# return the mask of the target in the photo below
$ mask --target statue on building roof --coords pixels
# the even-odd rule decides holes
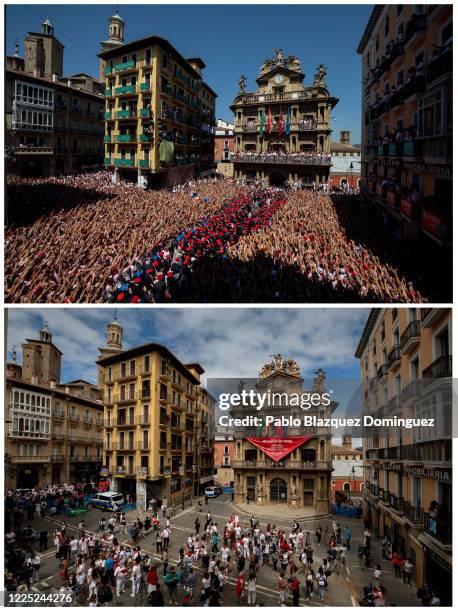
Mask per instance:
[[[284,59],[283,53],[281,48],[279,49],[274,51],[277,57],[276,60],[277,65],[283,65]]]
[[[239,88],[240,93],[244,93],[246,89],[246,84],[247,78],[242,74],[240,77],[238,82]]]
[[[288,359],[284,361],[284,368],[287,374],[291,375],[292,376],[300,376],[300,370],[298,365],[297,362],[292,359]]]
[[[320,367],[316,373],[315,372],[316,376],[313,382],[313,391],[320,393],[323,393],[325,389],[324,384],[325,378],[326,380],[326,375],[323,369],[321,368]]]
[[[301,68],[301,63],[298,57],[297,57],[293,55],[289,55],[286,59],[286,63],[290,69],[295,70],[300,70]]]
[[[320,64],[319,67],[316,68],[317,72],[314,76],[314,81],[313,85],[316,86],[324,87],[326,86],[325,82],[325,78],[327,74],[327,72],[326,68],[324,64]]]
[[[267,72],[275,65],[275,61],[271,58],[267,58],[269,59],[266,59],[260,69],[260,73],[262,74]]]

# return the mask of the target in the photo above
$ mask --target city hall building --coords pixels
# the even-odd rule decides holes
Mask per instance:
[[[248,180],[263,179],[265,184],[282,185],[287,182],[300,181],[306,186],[327,182],[329,177],[331,144],[331,111],[338,102],[329,92],[325,81],[326,69],[322,64],[318,67],[312,85],[306,86],[300,60],[293,56],[284,57],[280,48],[273,59],[267,59],[262,66],[256,80],[257,90],[253,92],[246,92],[246,78],[242,76],[239,82],[240,90],[230,108],[234,113],[235,154],[233,158],[235,178]],[[245,153],[262,154],[277,152],[291,155],[277,160],[268,160],[259,155],[256,159],[246,159]],[[307,158],[294,155],[300,153],[315,153],[321,155]]]
[[[307,507],[320,514],[329,512],[331,500],[331,478],[332,470],[331,447],[331,429],[327,427],[274,427],[237,427],[234,432],[235,448],[232,464],[234,471],[235,503],[245,503],[248,499],[257,506],[280,504],[293,508]],[[306,393],[302,388],[304,382],[298,364],[290,359],[283,359],[281,355],[274,355],[272,362],[264,366],[255,384],[256,393],[268,392],[286,395]],[[299,407],[293,407],[283,402],[263,407],[262,413],[280,418],[284,416],[301,419],[305,412]],[[321,418],[329,418],[339,404],[331,400],[328,406],[322,405],[307,411],[306,415],[316,415]],[[259,416],[259,412],[250,407],[232,408],[231,413],[234,418],[242,418],[251,415]],[[324,394],[325,373],[319,369],[313,384],[313,392]]]

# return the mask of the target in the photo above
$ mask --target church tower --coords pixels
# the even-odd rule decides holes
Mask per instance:
[[[99,347],[99,359],[122,352],[122,343],[123,329],[117,319],[116,310],[115,312],[113,320],[107,324],[107,336],[106,347]],[[103,388],[103,377],[102,379],[103,370],[99,366],[98,375],[98,382],[99,388]]]
[[[22,345],[23,356],[22,359],[22,378],[27,381],[44,386],[51,386],[51,384],[59,384],[61,375],[61,359],[62,353],[53,343],[52,334],[46,322],[39,332],[39,339],[27,339]]]
[[[109,36],[107,40],[101,41],[101,51],[108,51],[124,45],[124,34],[125,22],[119,14],[117,10],[116,13],[108,19],[108,34]],[[104,82],[105,76],[105,69],[107,65],[106,61],[101,60],[100,65],[100,80]]]
[[[41,32],[29,32],[28,36],[24,38],[25,56],[25,71],[36,76],[51,79],[54,74],[59,76],[63,76],[63,67],[64,47],[60,41],[54,36],[54,28],[49,18],[46,18],[41,25]]]

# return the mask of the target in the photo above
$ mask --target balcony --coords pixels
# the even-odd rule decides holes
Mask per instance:
[[[399,395],[395,395],[389,400],[388,405],[388,412],[391,413],[396,411],[400,409],[401,407],[401,396]]]
[[[115,65],[115,72],[118,73],[136,69],[136,60],[132,60],[127,62],[116,64]]]
[[[149,451],[151,446],[149,441],[140,441],[142,442],[137,442],[137,450],[144,451]]]
[[[113,68],[111,66],[107,66],[104,70],[104,75],[107,76],[111,75],[113,72]]]
[[[403,404],[406,404],[412,400],[418,399],[421,395],[422,391],[422,382],[419,380],[414,380],[409,383],[402,389],[402,393],[401,395]]]
[[[20,430],[13,430],[9,432],[9,437],[14,438],[28,439],[43,440],[51,440],[51,434],[42,432],[35,432]]]
[[[151,110],[148,108],[144,108],[140,109],[140,117],[145,118],[147,118],[151,116]]]
[[[406,26],[404,38],[404,46],[407,47],[413,37],[417,35],[426,31],[426,13],[422,13],[420,14],[414,14],[411,19]]]
[[[137,397],[136,398],[137,393],[132,393],[130,394],[116,394],[113,396],[114,402],[118,404],[129,403],[133,403],[136,401]]]
[[[117,419],[112,419],[115,421],[116,427],[133,427],[135,424],[135,418],[132,416],[127,416],[122,418],[118,417]]]
[[[387,364],[382,364],[377,371],[377,378],[380,379],[381,379],[386,376],[388,372],[388,368]]]
[[[127,109],[122,109],[124,110],[117,111],[116,115],[118,119],[136,119],[137,115],[135,110]]]
[[[399,365],[401,358],[399,345],[395,345],[388,354],[387,359],[387,363],[388,369],[390,369],[395,366]]]
[[[436,379],[448,378],[452,378],[452,357],[446,355],[438,358],[426,368],[423,372],[423,384],[424,388],[434,383]]]
[[[117,87],[115,89],[115,94],[118,95],[124,95],[135,94],[135,85],[129,85]]]
[[[149,82],[145,82],[141,83],[139,87],[140,91],[144,92],[148,92],[151,91],[152,87],[151,82],[147,81]]]
[[[420,340],[420,320],[415,320],[410,322],[404,331],[401,336],[400,349],[402,354],[408,353],[417,346]]]
[[[440,55],[435,59],[431,62],[427,68],[427,83],[430,84],[436,81],[442,77],[446,75],[452,75],[452,51],[451,49]]]
[[[298,154],[299,155],[279,155],[266,153],[262,154],[247,155],[238,153],[231,156],[231,161],[235,163],[265,164],[298,165],[304,165],[315,166],[317,165],[324,166],[322,165],[331,166],[331,160],[330,155],[326,155],[320,156],[319,154],[307,156]]]
[[[174,98],[186,104],[190,103],[189,102],[189,97],[182,94],[178,92],[177,91],[174,95]]]
[[[70,413],[68,417],[69,421],[70,421],[74,423],[79,423],[80,421],[80,416],[76,415],[77,414],[72,414]]]
[[[153,137],[150,135],[145,134],[141,134],[139,137],[139,141],[143,143],[150,143],[153,141]]]
[[[103,142],[106,143],[111,143],[112,141],[112,136],[110,135],[105,135],[103,139]]]
[[[135,443],[132,441],[125,440],[127,441],[121,442],[113,442],[112,445],[112,450],[115,451],[134,451],[135,449]]]
[[[138,373],[136,369],[137,368],[128,368],[130,369],[125,368],[120,370],[115,371],[113,376],[113,380],[121,382],[127,380],[136,378]]]
[[[53,454],[51,457],[51,461],[54,463],[63,463],[65,460],[65,455],[61,454]]]
[[[410,501],[404,500],[403,507],[403,512],[405,517],[414,525],[423,525],[424,519],[424,511],[422,507],[412,506]]]
[[[143,415],[136,418],[137,425],[146,426],[150,424],[150,416],[148,415]]]
[[[112,165],[112,161],[110,157],[105,157],[104,160],[104,165],[108,166]]]
[[[144,160],[139,160],[139,167],[144,169],[148,169],[150,166],[150,160],[146,159],[142,159]]]
[[[125,159],[115,158],[114,160],[114,164],[115,166],[128,167],[134,167],[135,165],[135,160],[133,159]]]
[[[48,452],[48,454],[24,455],[11,455],[11,462],[14,463],[27,463],[25,464],[32,463],[43,463],[47,464],[50,463],[51,456]]]
[[[389,503],[392,508],[397,512],[403,513],[404,503],[404,499],[405,498],[396,496],[390,493],[389,496]]]
[[[425,533],[431,536],[438,541],[444,545],[452,545],[452,526],[451,521],[440,520],[429,513],[424,513],[424,527]]]
[[[283,460],[275,463],[273,460],[246,460],[242,461],[238,460],[233,462],[233,467],[240,469],[260,468],[265,469],[289,469],[312,470],[327,470],[332,469],[332,461],[303,461]]]
[[[390,502],[390,492],[380,487],[378,489],[378,496],[381,501],[386,504],[389,504]]]
[[[110,111],[108,112],[104,112],[103,115],[104,120],[111,120],[112,118],[112,112]]]
[[[112,97],[113,95],[112,89],[105,89],[104,94],[105,97]]]
[[[423,308],[420,310],[421,316],[421,327],[426,328],[432,327],[438,322],[439,322],[444,315],[444,310],[436,308]]]
[[[135,141],[135,137],[133,135],[127,134],[116,135],[116,141],[122,143],[130,142],[134,142]]]
[[[407,141],[403,143],[403,157],[422,157],[422,142],[417,140],[410,140],[412,141]]]
[[[54,155],[54,147],[52,146],[40,145],[42,146],[30,145],[21,145],[14,148],[14,155],[26,155],[31,154],[35,155],[37,154]]]

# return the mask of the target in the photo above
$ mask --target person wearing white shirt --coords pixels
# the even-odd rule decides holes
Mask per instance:
[[[132,568],[131,580],[132,582],[132,590],[131,597],[135,597],[138,593],[140,588],[141,576],[141,568],[139,564],[135,561],[134,562]]]

